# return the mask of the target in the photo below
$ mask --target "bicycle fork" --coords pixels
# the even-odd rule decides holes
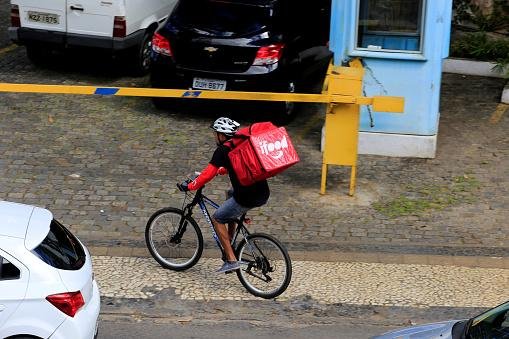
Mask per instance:
[[[187,224],[187,216],[190,214],[185,211],[184,211],[179,222],[179,226],[177,231],[170,239],[170,243],[179,244],[180,244],[181,240],[182,237],[186,230]]]

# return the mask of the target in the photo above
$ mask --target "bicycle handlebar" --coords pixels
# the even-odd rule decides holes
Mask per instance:
[[[192,182],[194,180],[202,173],[200,172],[195,171],[194,174],[195,175],[188,174],[187,177],[184,182],[185,182],[188,184]],[[186,190],[184,190],[183,186],[181,183],[177,183],[177,188],[182,192],[186,192]]]

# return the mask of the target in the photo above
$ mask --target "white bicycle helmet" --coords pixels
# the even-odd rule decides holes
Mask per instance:
[[[211,126],[211,128],[216,132],[224,134],[228,136],[233,136],[238,130],[240,126],[241,125],[237,122],[229,118],[225,117],[224,117],[217,118]]]

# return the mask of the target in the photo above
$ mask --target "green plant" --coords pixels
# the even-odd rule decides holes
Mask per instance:
[[[480,7],[474,4],[469,0],[453,0],[453,7],[454,12],[453,23],[457,24],[468,23],[473,24],[479,31],[492,32],[509,28],[509,3],[505,0],[494,0],[492,12],[488,14],[483,13]]]
[[[506,78],[509,78],[509,55],[504,58],[497,59],[496,61],[497,65],[494,68],[494,70],[500,73],[506,72],[504,74]]]
[[[481,31],[491,32],[509,27],[509,15],[507,15],[507,7],[506,0],[504,0],[503,4],[500,0],[494,2],[494,8],[492,13],[487,15],[483,14],[480,8],[476,6],[472,6],[472,13],[473,11],[472,20],[475,25],[476,24]]]
[[[492,61],[498,63],[495,67],[498,71],[502,71],[505,69],[507,73],[506,75],[509,76],[509,71],[507,68],[509,64],[509,38],[495,38],[489,37],[487,33],[483,32],[476,32],[461,36],[451,43],[451,56],[466,58],[471,58],[486,61]]]
[[[453,3],[453,23],[458,24],[470,19],[471,15],[470,2],[469,0],[454,0]]]

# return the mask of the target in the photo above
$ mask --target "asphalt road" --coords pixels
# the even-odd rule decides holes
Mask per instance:
[[[390,330],[390,328],[363,324],[341,323],[305,326],[299,327],[294,326],[290,328],[284,323],[277,327],[264,325],[263,323],[258,323],[227,321],[220,323],[156,323],[152,320],[140,320],[139,322],[105,321],[100,322],[99,339],[114,338],[134,339],[143,338],[224,338],[228,337],[233,338],[257,339],[262,338],[314,338],[329,338],[346,339],[367,338]]]

